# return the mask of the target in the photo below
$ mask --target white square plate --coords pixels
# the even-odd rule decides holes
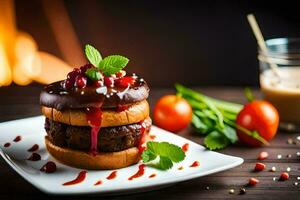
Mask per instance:
[[[174,165],[172,169],[167,171],[162,171],[146,166],[144,175],[130,181],[127,179],[138,171],[138,164],[125,168],[117,170],[117,177],[111,180],[105,179],[113,170],[103,170],[99,171],[91,170],[87,170],[87,175],[84,181],[77,185],[63,186],[62,183],[75,179],[81,170],[64,165],[59,163],[47,153],[44,143],[44,135],[46,134],[44,128],[44,116],[35,117],[0,123],[0,143],[1,149],[0,154],[9,165],[26,180],[42,191],[49,194],[63,195],[72,194],[106,194],[111,193],[138,192],[152,189],[203,176],[232,168],[243,163],[243,158],[230,156],[207,150],[202,146],[172,133],[163,130],[153,126],[150,135],[155,135],[155,141],[166,141],[181,146],[188,143],[189,147],[184,161]],[[38,170],[49,160],[54,161],[57,165],[57,172],[47,174]],[[40,149],[36,152],[43,158],[39,161],[30,161],[26,159],[32,154],[27,151],[33,144],[38,144]],[[190,167],[195,160],[199,162],[201,166],[195,167]],[[18,136],[21,136],[21,140],[17,142],[12,141]],[[99,180],[103,182],[99,185],[93,185]],[[10,147],[4,147],[6,143],[10,143]],[[157,176],[149,178],[153,174]]]

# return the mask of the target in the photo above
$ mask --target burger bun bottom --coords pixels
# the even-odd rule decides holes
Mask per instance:
[[[46,135],[45,140],[46,147],[49,153],[56,159],[62,163],[74,167],[84,169],[100,170],[105,169],[117,169],[126,167],[137,163],[140,159],[140,155],[139,151],[137,147],[133,147],[122,151],[116,152],[100,152],[95,156],[90,154],[86,152],[65,148],[59,147],[54,145],[49,139]]]

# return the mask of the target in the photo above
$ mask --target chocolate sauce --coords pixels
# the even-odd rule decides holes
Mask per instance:
[[[89,86],[81,89],[77,88],[67,90],[61,85],[62,81],[56,82],[49,85],[44,88],[41,93],[40,98],[40,104],[44,106],[54,108],[58,110],[68,109],[69,108],[73,109],[77,108],[98,107],[102,107],[104,109],[114,108],[118,105],[124,105],[137,102],[144,100],[148,97],[149,91],[148,85],[145,81],[141,82],[138,78],[134,84],[127,88],[117,87],[110,88],[105,86],[99,87]],[[115,93],[118,95],[111,95],[107,96],[107,94],[113,94]]]

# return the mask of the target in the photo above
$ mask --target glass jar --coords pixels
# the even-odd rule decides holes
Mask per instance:
[[[258,58],[260,65],[260,85],[264,98],[275,106],[279,112],[280,124],[280,129],[288,131],[300,131],[300,38],[277,38],[275,39],[271,39],[266,41],[268,52],[266,53],[259,49]]]

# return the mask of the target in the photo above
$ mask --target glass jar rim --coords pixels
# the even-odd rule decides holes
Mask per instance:
[[[258,50],[258,51],[260,55],[270,57],[284,59],[300,59],[300,38],[275,38],[271,39],[265,40],[268,51],[267,53],[263,52],[259,47]]]

